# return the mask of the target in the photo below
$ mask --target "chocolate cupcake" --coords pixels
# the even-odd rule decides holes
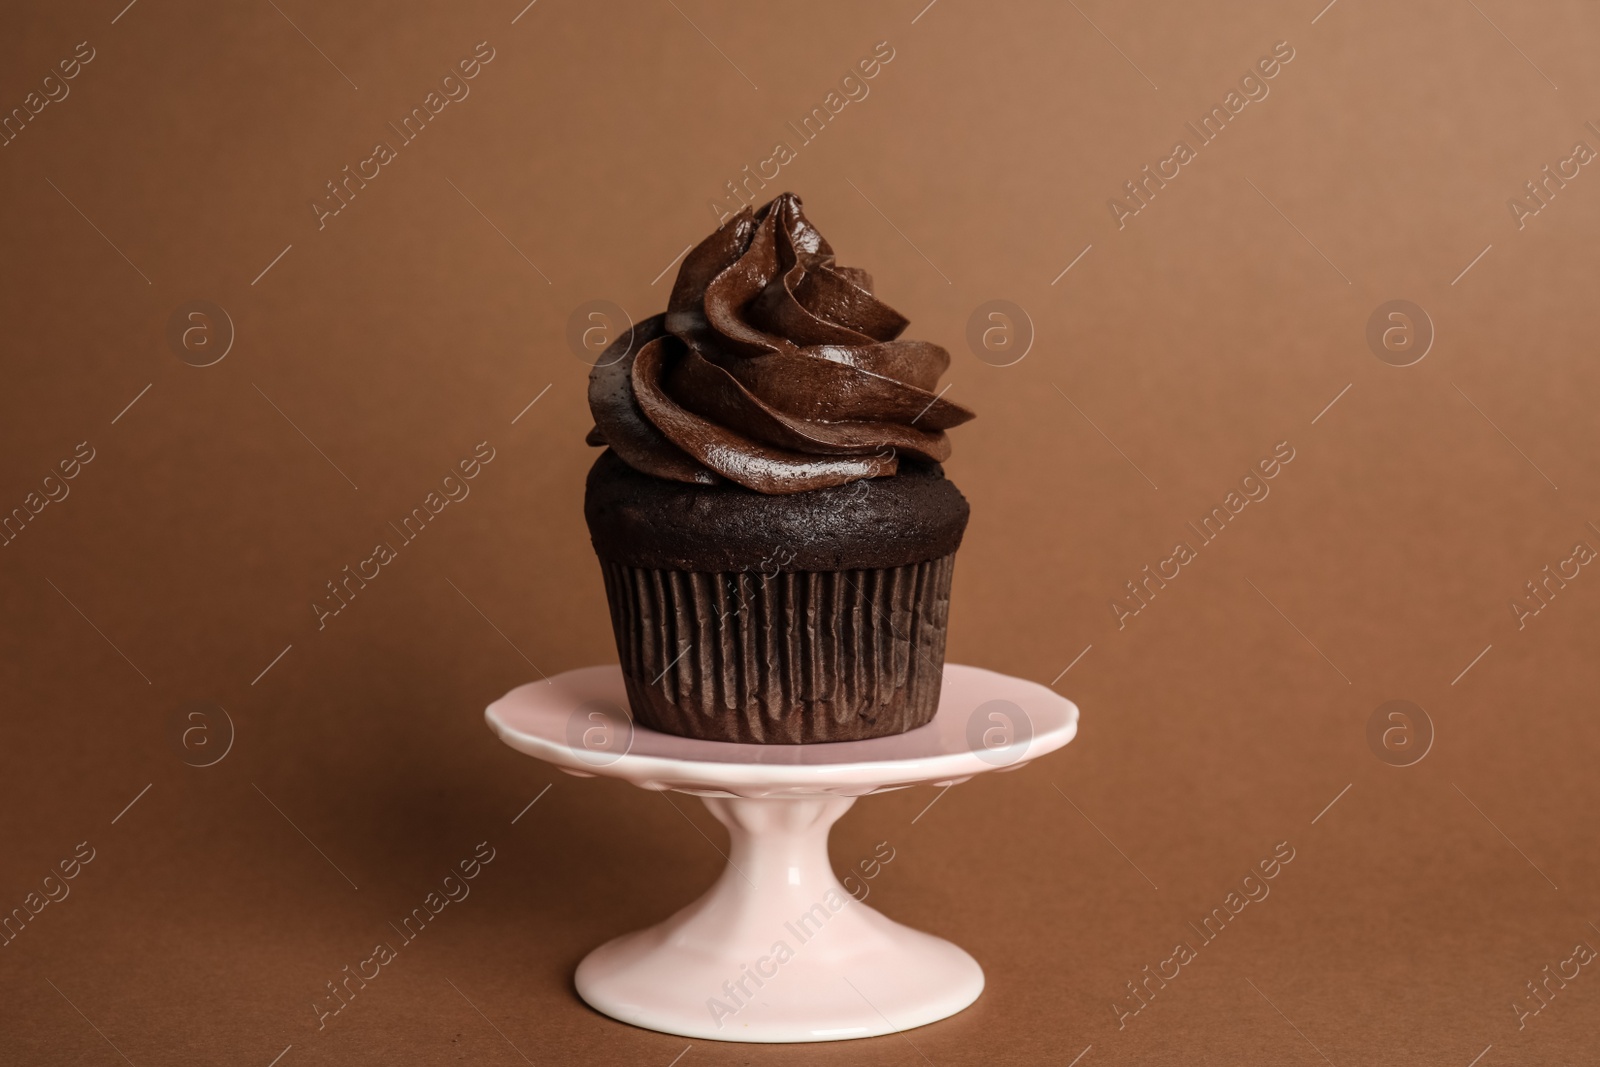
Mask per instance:
[[[973,415],[935,392],[949,353],[928,342],[897,340],[908,321],[873,296],[870,275],[834,264],[832,249],[803,215],[799,198],[786,193],[754,212],[745,208],[689,253],[681,267],[665,313],[643,321],[595,362],[588,397],[596,424],[588,443],[607,446],[588,476],[584,511],[604,576],[621,666],[634,718],[652,729],[707,740],[790,744],[861,739],[903,732],[927,723],[938,707],[953,560],[968,518],[968,504],[938,466],[951,450],[945,432]]]

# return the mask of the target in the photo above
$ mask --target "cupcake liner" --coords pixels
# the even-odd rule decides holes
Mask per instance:
[[[712,573],[644,568],[601,560],[623,675],[635,719],[654,730],[706,740],[790,744],[862,739],[904,732],[931,720],[939,701],[954,554],[894,568],[817,571]]]

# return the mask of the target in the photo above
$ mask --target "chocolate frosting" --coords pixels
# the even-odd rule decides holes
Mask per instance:
[[[789,494],[896,474],[900,455],[941,463],[951,452],[945,429],[968,421],[974,414],[936,394],[937,379],[949,365],[949,352],[929,342],[897,340],[908,320],[873,296],[868,273],[836,265],[829,244],[803,215],[799,198],[787,192],[756,211],[746,207],[686,255],[664,313],[643,321],[598,359],[590,377],[589,402],[596,424],[587,441],[608,446],[628,465],[649,476],[711,486],[725,479],[764,494]]]

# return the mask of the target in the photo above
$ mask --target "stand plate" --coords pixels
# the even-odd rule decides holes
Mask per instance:
[[[894,1033],[953,1015],[975,1001],[985,982],[977,962],[953,944],[894,922],[851,896],[834,875],[827,854],[827,831],[858,796],[918,784],[951,785],[986,771],[1014,769],[1069,742],[1076,733],[1078,708],[1043,686],[981,669],[946,665],[940,708],[930,724],[901,735],[862,741],[793,746],[705,742],[658,733],[629,722],[620,671],[615,666],[580,669],[513,690],[485,712],[489,725],[507,745],[578,775],[618,777],[642,788],[696,793],[730,832],[729,864],[707,894],[656,926],[620,937],[596,949],[578,966],[575,982],[582,999],[605,1014],[632,1024],[692,1038],[760,1042],[828,1041]]]

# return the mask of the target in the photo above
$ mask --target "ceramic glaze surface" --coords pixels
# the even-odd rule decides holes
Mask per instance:
[[[662,923],[615,939],[590,953],[578,966],[574,982],[581,997],[598,1011],[633,1025],[698,1039],[773,1043],[844,1040],[900,1032],[953,1015],[977,1000],[985,975],[973,957],[951,943],[895,922],[851,896],[834,875],[827,853],[828,830],[860,795],[917,784],[950,785],[985,771],[1014,769],[1069,742],[1076,733],[1077,708],[1043,686],[980,669],[947,664],[939,711],[927,726],[897,736],[831,744],[764,746],[690,740],[635,727],[627,719],[621,673],[615,666],[580,669],[514,690],[486,710],[488,724],[507,745],[578,775],[619,777],[643,788],[696,793],[730,833],[729,863],[707,893]]]

